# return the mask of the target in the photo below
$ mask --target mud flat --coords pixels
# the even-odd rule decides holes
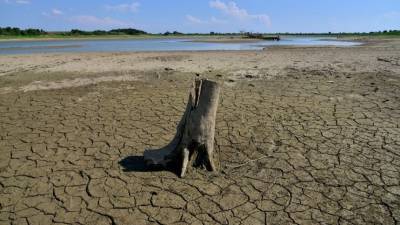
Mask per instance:
[[[83,53],[16,55],[0,56],[0,224],[274,224],[398,224],[400,220],[400,40],[378,40],[359,47],[292,47],[270,48],[264,51],[160,52],[136,53]],[[180,179],[171,171],[149,170],[143,164],[142,154],[145,149],[160,147],[171,139],[183,111],[191,82],[198,76],[217,80],[223,84],[216,126],[216,150],[219,173],[209,173],[199,170],[190,170],[185,179]]]

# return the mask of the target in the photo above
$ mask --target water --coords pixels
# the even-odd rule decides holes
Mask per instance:
[[[40,41],[0,41],[0,54],[20,54],[43,53],[76,52],[123,52],[146,51],[194,51],[217,50],[260,50],[265,47],[272,46],[290,45],[299,46],[325,46],[329,45],[338,46],[352,46],[361,44],[356,42],[340,41],[333,38],[329,39],[311,37],[313,38],[301,38],[292,37],[288,38],[284,38],[280,41],[264,41],[249,43],[211,43],[191,42],[191,39],[144,39],[138,40],[136,39],[105,40],[62,40]]]

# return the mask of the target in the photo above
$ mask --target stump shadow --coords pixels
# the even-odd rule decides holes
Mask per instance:
[[[170,166],[166,167],[159,166],[155,166],[147,165],[144,160],[144,156],[129,156],[119,161],[119,165],[122,167],[124,172],[152,172],[167,171],[172,172],[176,174],[176,169]]]

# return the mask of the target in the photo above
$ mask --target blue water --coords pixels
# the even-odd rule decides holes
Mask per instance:
[[[189,39],[148,39],[136,40],[132,39],[110,40],[63,40],[41,41],[0,41],[0,54],[20,54],[43,53],[76,52],[123,52],[146,51],[194,51],[217,50],[260,50],[265,47],[282,45],[307,46],[325,46],[329,45],[338,46],[350,46],[359,45],[360,43],[344,41],[340,41],[335,39],[317,38],[314,37],[310,38],[301,38],[292,37],[288,38],[284,38],[280,41],[264,41],[248,43],[209,43],[193,42]]]

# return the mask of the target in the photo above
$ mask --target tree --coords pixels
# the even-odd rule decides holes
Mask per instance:
[[[175,32],[174,30],[173,35],[182,35],[183,33],[176,31]]]
[[[172,141],[162,149],[148,150],[144,151],[144,160],[149,165],[155,165],[166,166],[170,164],[177,165],[180,169],[180,177],[184,177],[188,166],[199,167],[204,167],[210,171],[215,171],[216,167],[213,160],[214,156],[214,146],[215,124],[216,114],[218,105],[220,89],[220,85],[216,82],[203,79],[204,80],[196,80],[190,92],[188,101],[185,112],[178,125],[176,134]]]

